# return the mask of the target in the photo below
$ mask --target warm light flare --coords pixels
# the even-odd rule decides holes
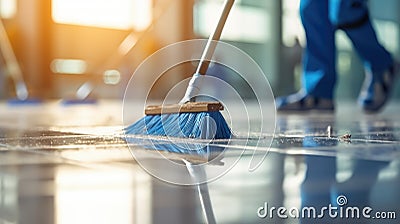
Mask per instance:
[[[17,11],[17,1],[15,0],[0,0],[0,12],[1,18],[8,19],[12,18],[16,13]]]
[[[143,30],[151,23],[152,11],[152,7],[151,0],[52,0],[52,14],[53,20],[57,23],[90,26],[119,29],[130,29]]]

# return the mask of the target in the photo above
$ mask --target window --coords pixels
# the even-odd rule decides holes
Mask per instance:
[[[264,43],[268,38],[268,17],[266,13],[265,7],[258,7],[250,5],[245,5],[246,1],[236,1],[236,2],[231,11],[223,31],[221,38],[227,40],[248,42],[257,43]],[[215,27],[221,12],[223,4],[223,1],[207,0],[196,1],[194,8],[194,30],[196,34],[206,37],[210,34]]]
[[[17,4],[16,0],[0,0],[0,12],[1,18],[8,19],[12,18],[16,13],[17,9]]]
[[[152,0],[52,0],[52,18],[57,23],[78,25],[99,27],[117,29],[130,29],[143,30],[151,23],[152,15]]]

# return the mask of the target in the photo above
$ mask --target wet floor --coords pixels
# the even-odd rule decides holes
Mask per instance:
[[[242,130],[233,130],[238,133],[237,139],[225,145],[225,153],[214,162],[206,165],[204,171],[209,176],[215,171],[225,170],[210,182],[199,187],[172,184],[145,170],[142,163],[133,158],[132,150],[137,150],[146,164],[157,172],[164,169],[163,160],[198,159],[169,153],[159,155],[133,143],[127,143],[121,131],[124,126],[122,119],[122,104],[114,101],[102,101],[94,105],[82,105],[64,106],[55,101],[40,105],[20,106],[0,105],[0,223],[203,223],[207,221],[221,223],[330,223],[398,223],[394,216],[400,215],[400,173],[400,143],[400,121],[398,113],[400,104],[393,103],[379,115],[364,115],[351,103],[339,104],[337,114],[277,115],[276,133],[267,133],[261,138],[273,141],[270,149],[268,144],[257,147],[250,141],[243,142],[241,136]],[[249,164],[252,159],[263,162],[255,171],[249,172]],[[131,115],[133,120],[142,116],[140,111]],[[211,142],[212,147],[221,147],[222,142]],[[182,171],[166,170],[180,176]],[[361,214],[365,207],[368,214]]]

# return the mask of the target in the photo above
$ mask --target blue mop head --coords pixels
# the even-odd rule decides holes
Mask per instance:
[[[182,113],[176,113],[156,115],[148,115],[125,129],[125,134],[150,135],[180,137],[192,138],[211,139],[228,139],[231,137],[232,133],[222,114],[218,111],[208,111],[210,112]]]
[[[182,113],[176,113],[157,115],[148,115],[123,130],[127,135],[153,135],[155,138],[138,138],[126,136],[128,142],[137,144],[148,149],[153,149],[176,153],[190,155],[205,157],[208,159],[216,158],[225,148],[207,145],[209,144],[189,141],[183,141],[182,138],[215,139],[231,139],[232,133],[222,114],[218,111],[208,111],[210,112]],[[157,138],[154,136],[164,136],[175,137],[173,138]]]

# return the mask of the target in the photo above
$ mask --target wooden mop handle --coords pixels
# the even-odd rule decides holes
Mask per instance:
[[[205,48],[196,71],[197,74],[200,74],[205,75],[208,68],[216,47],[216,41],[219,41],[221,36],[222,31],[229,14],[230,11],[234,3],[234,0],[226,0],[224,4],[222,13],[221,14],[217,25],[213,32],[209,37]]]

